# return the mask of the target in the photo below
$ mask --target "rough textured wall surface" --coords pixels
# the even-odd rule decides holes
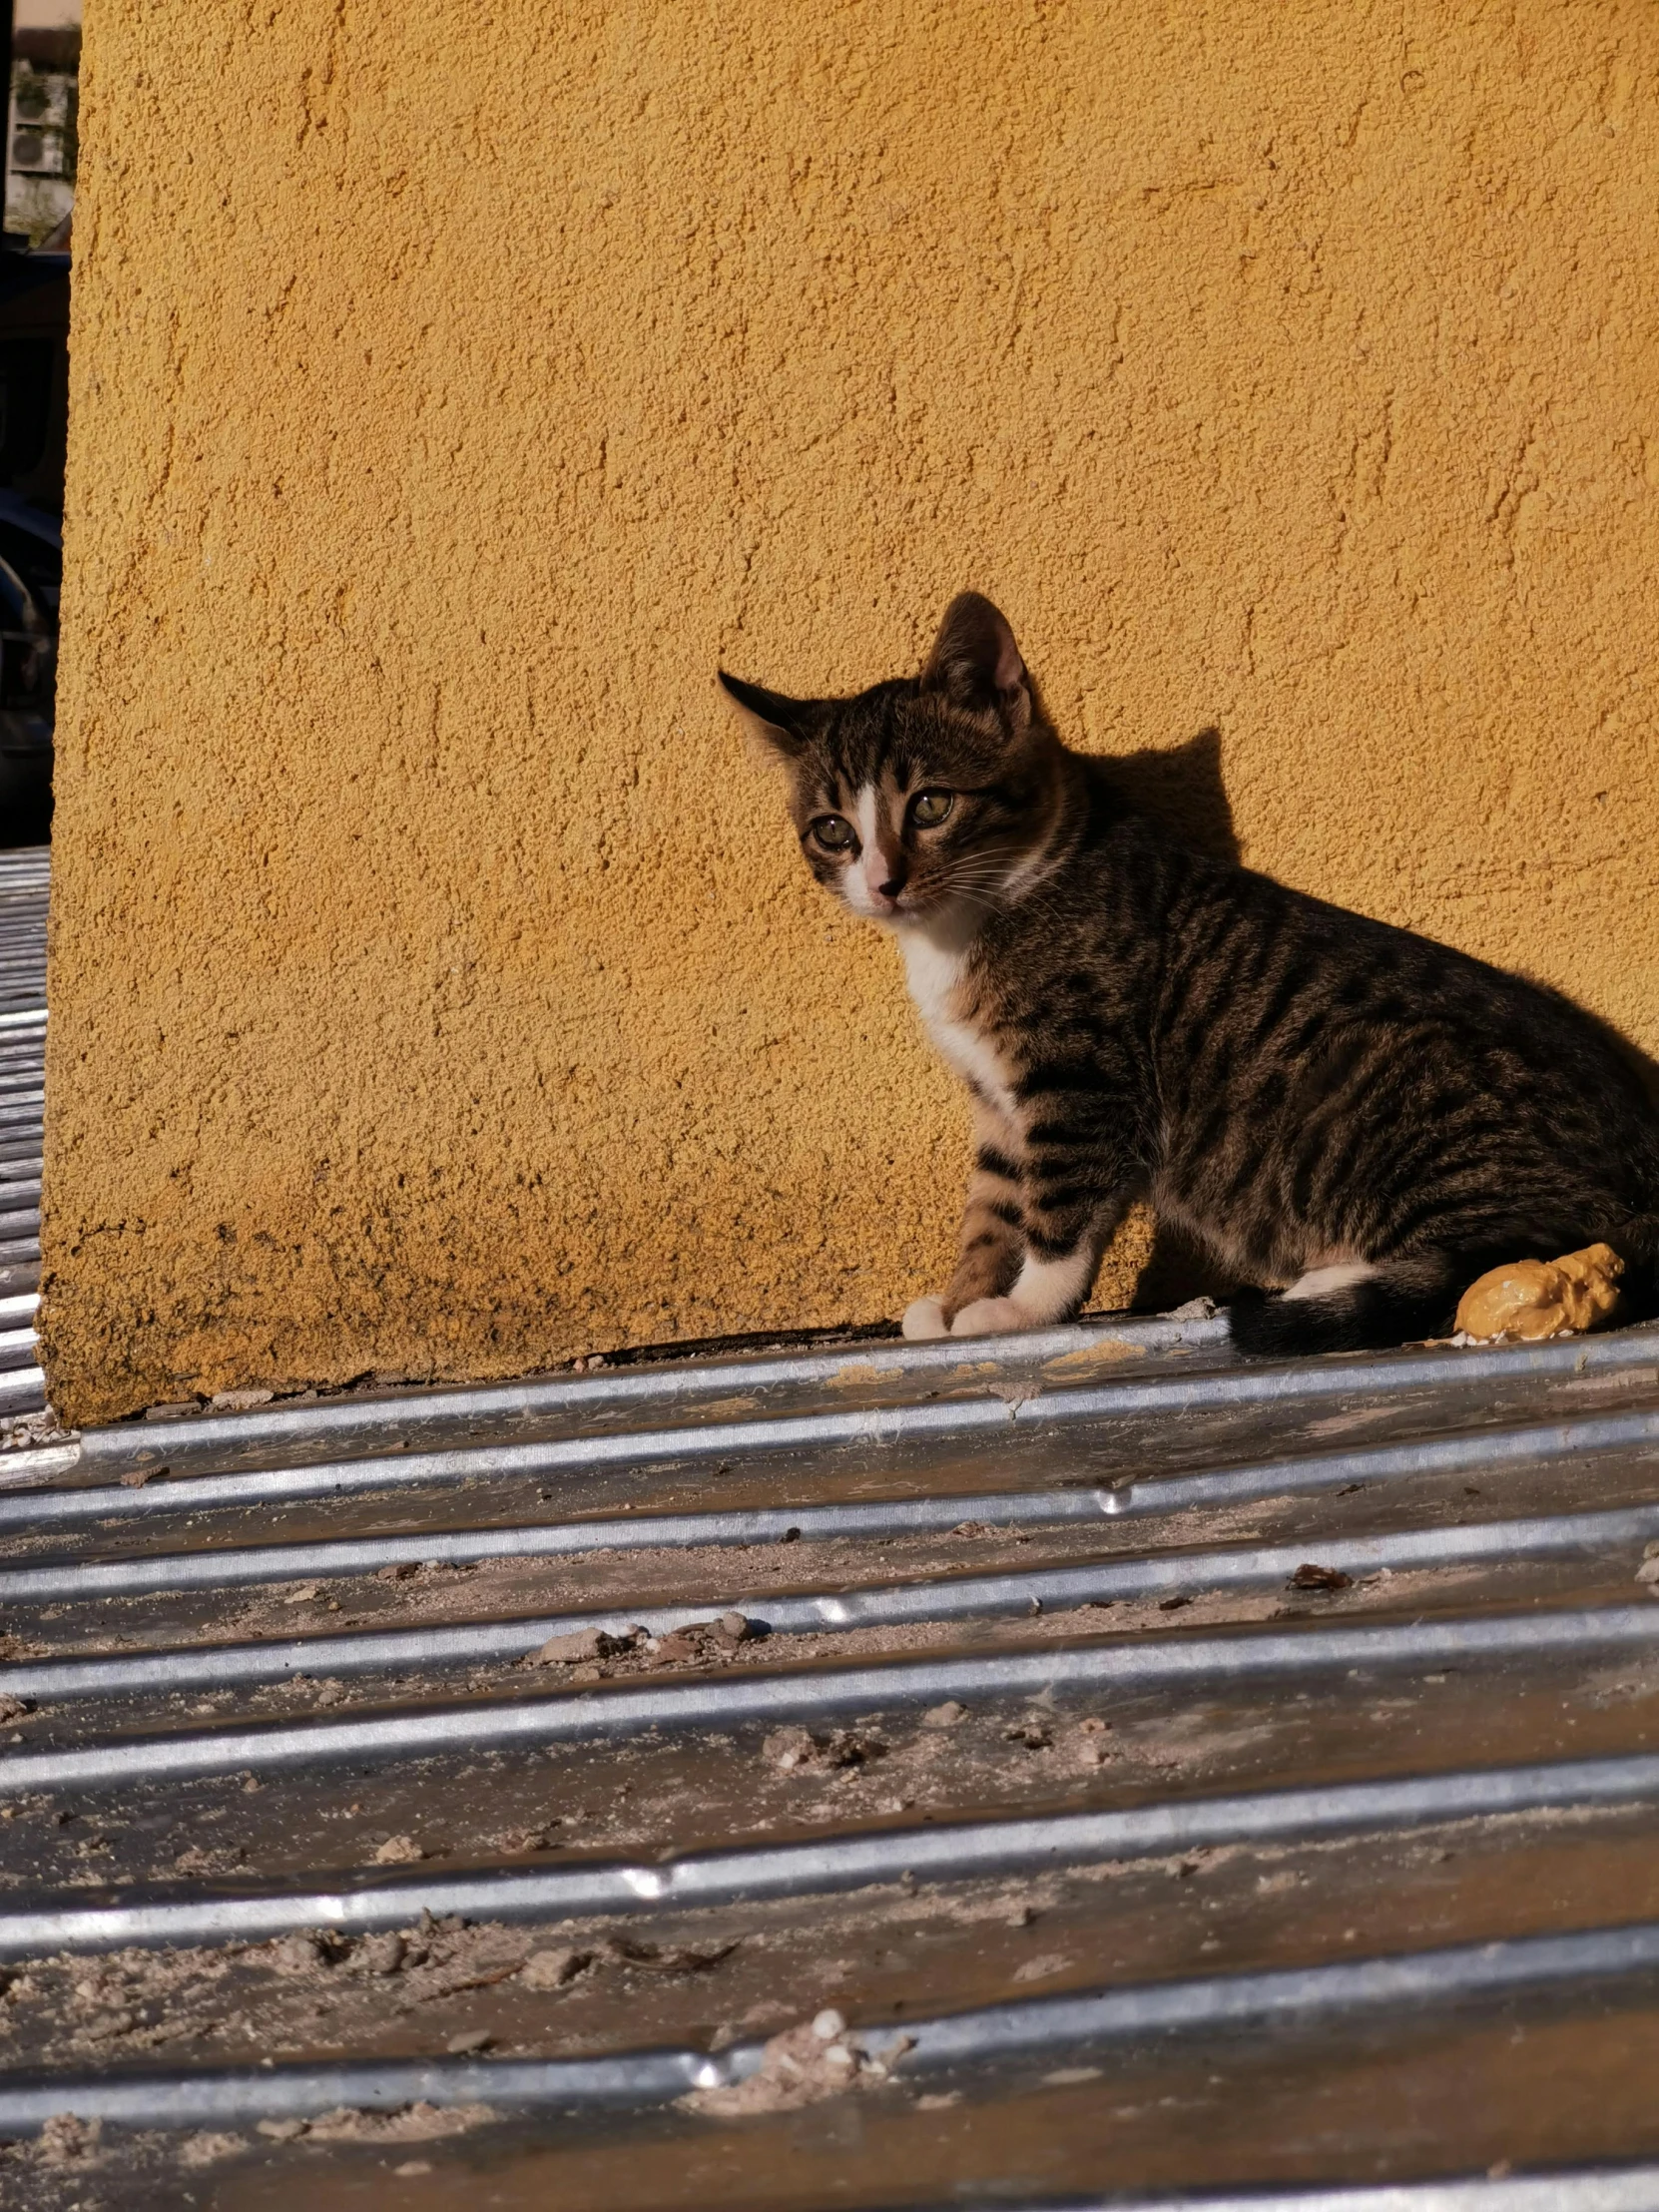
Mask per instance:
[[[1211,727],[1245,857],[1297,883],[1553,979],[1659,1047],[1652,605],[1659,550],[1659,11],[1646,4],[903,0],[794,8],[340,0],[89,0],[52,977],[45,1335],[55,1401],[78,1420],[189,1391],[397,1373],[491,1375],[611,1345],[891,1315],[945,1269],[967,1146],[955,1096],[920,1044],[890,945],[833,917],[799,865],[777,792],[747,759],[711,683],[715,661],[787,689],[848,687],[913,666],[948,595],[973,584],[1004,604],[1067,736],[1104,752],[1178,747]],[[1131,1290],[1145,1228],[1102,1279],[1108,1303]]]

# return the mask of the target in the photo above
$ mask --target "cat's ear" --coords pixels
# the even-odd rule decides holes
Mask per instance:
[[[1018,729],[1030,720],[1031,694],[1026,670],[1009,624],[997,608],[981,594],[970,592],[959,594],[948,606],[920,681],[923,690],[942,693],[950,702],[971,712],[995,711]]]
[[[718,680],[748,729],[776,752],[793,759],[804,750],[818,718],[817,703],[800,701],[739,679],[719,669]]]

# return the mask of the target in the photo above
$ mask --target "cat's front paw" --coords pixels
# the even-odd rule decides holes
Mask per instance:
[[[942,1303],[937,1297],[923,1297],[911,1303],[901,1319],[901,1335],[908,1340],[929,1340],[942,1338],[950,1335],[950,1326],[946,1320]]]
[[[1028,1330],[1039,1325],[1031,1313],[1010,1296],[975,1300],[958,1312],[950,1325],[949,1335],[956,1338],[988,1336]]]

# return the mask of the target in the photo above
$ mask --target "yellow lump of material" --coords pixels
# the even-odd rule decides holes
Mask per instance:
[[[1486,1272],[1463,1294],[1455,1318],[1455,1330],[1474,1338],[1536,1341],[1592,1329],[1612,1316],[1619,1302],[1618,1279],[1624,1271],[1624,1261],[1606,1245],[1599,1243],[1551,1262],[1526,1258]]]

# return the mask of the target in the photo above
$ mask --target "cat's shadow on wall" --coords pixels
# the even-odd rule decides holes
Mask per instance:
[[[1221,769],[1221,733],[1216,727],[1206,727],[1179,747],[1147,749],[1123,756],[1097,758],[1097,763],[1134,811],[1149,817],[1191,849],[1237,865],[1242,855]]]
[[[1178,747],[1149,749],[1102,761],[1101,765],[1133,811],[1149,817],[1190,848],[1237,865],[1241,850],[1222,774],[1220,730],[1209,726]],[[1137,1310],[1162,1312],[1202,1295],[1223,1300],[1239,1283],[1212,1255],[1171,1227],[1159,1223],[1151,1253],[1138,1278],[1131,1305]]]

